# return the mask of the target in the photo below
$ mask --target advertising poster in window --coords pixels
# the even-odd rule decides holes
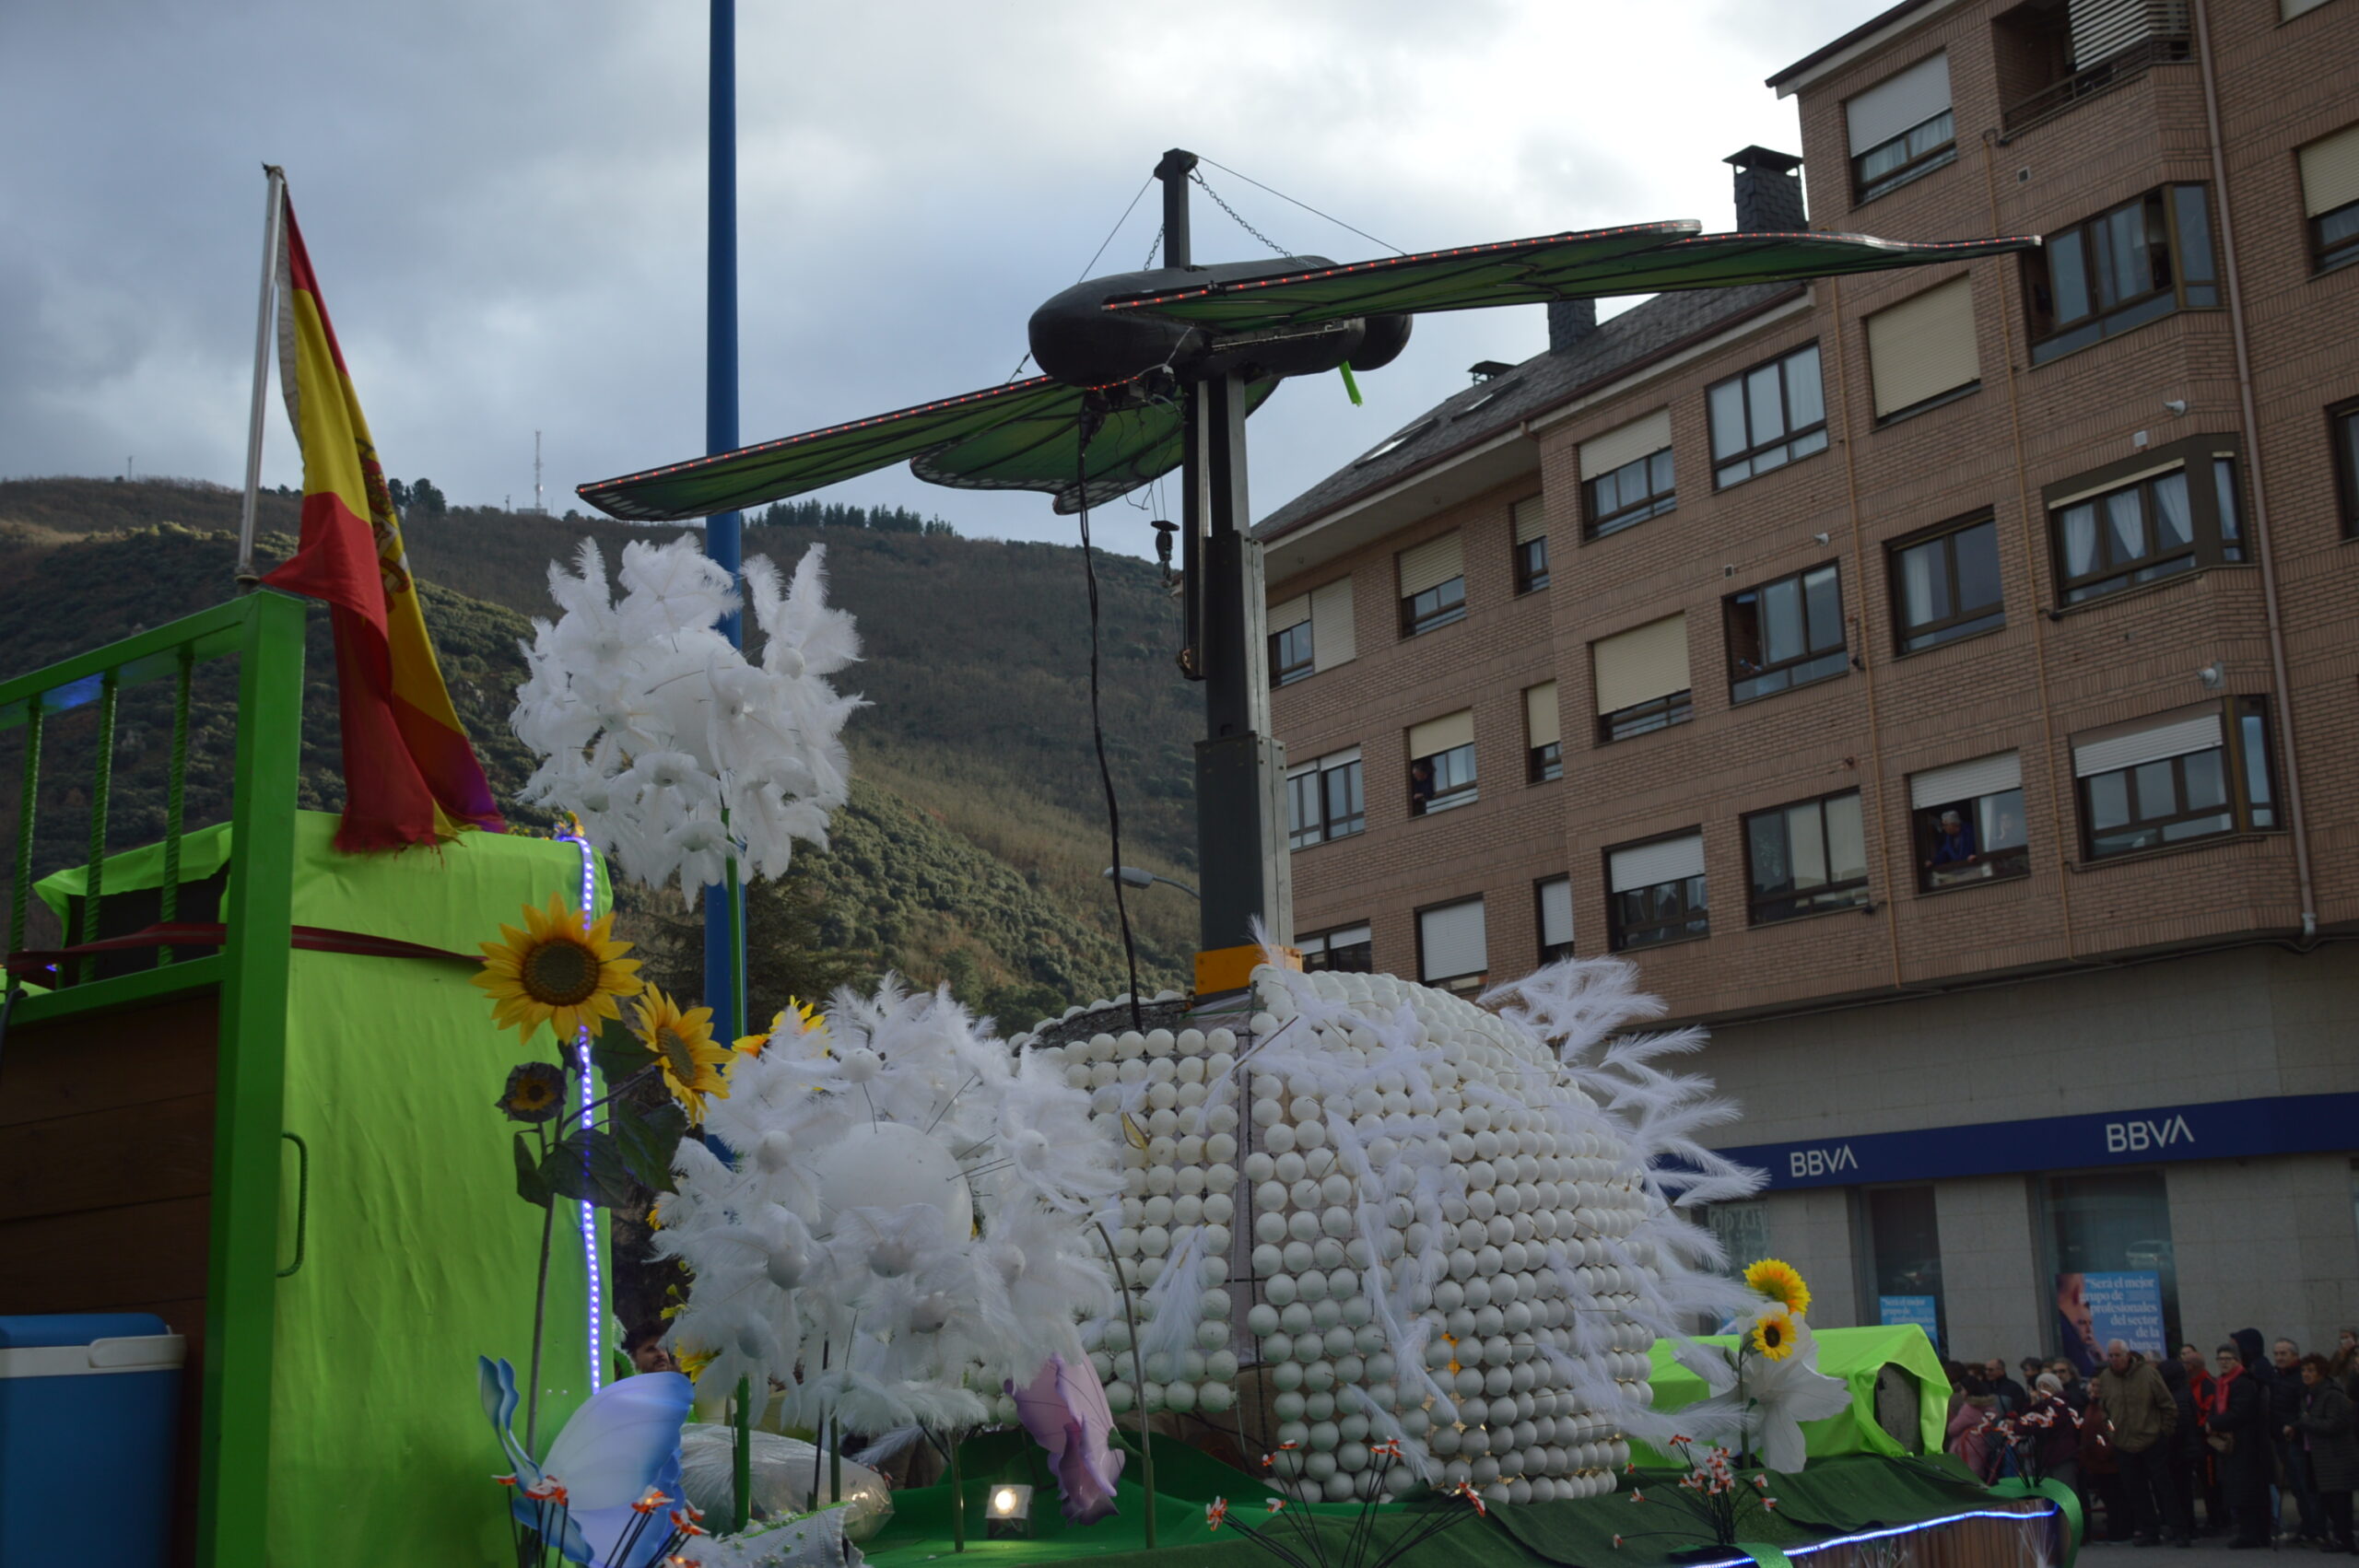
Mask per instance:
[[[1879,1295],[1879,1322],[1884,1326],[1902,1326],[1914,1325],[1921,1328],[1936,1351],[1941,1349],[1937,1298],[1930,1294]]]
[[[2165,1347],[2165,1316],[2160,1274],[2153,1271],[2088,1271],[2058,1274],[2056,1297],[2061,1352],[2085,1374],[2092,1375],[2105,1363],[2105,1346],[2116,1338],[2152,1360],[2164,1355]]]

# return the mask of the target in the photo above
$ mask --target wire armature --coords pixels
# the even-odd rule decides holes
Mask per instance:
[[[1095,416],[1085,413],[1080,427],[1076,471],[1079,529],[1086,576],[1089,618],[1090,707],[1094,744],[1106,803],[1114,874],[1112,882],[1127,973],[1129,1007],[1134,1030],[1145,1032],[1133,932],[1129,919],[1123,880],[1119,805],[1108,759],[1102,720],[1100,692],[1100,603],[1090,527],[1090,508],[1086,451],[1097,425]]]

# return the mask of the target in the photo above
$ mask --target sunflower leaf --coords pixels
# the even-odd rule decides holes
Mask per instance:
[[[575,1130],[558,1142],[540,1163],[538,1176],[554,1193],[603,1207],[622,1208],[632,1200],[635,1185],[610,1136],[603,1130]]]
[[[668,1099],[655,1106],[636,1105],[624,1098],[614,1104],[611,1130],[620,1161],[639,1182],[660,1193],[676,1190],[671,1169],[672,1160],[688,1123],[680,1106]]]
[[[617,1020],[608,1020],[590,1047],[592,1059],[609,1087],[613,1088],[649,1065],[654,1059],[644,1042],[626,1024]]]
[[[535,1153],[523,1133],[519,1131],[514,1134],[513,1148],[516,1175],[516,1189],[519,1197],[530,1203],[546,1208],[552,1202],[552,1194],[546,1182],[543,1179]]]

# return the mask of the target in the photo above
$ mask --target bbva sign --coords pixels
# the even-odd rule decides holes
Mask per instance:
[[[1797,1179],[1820,1177],[1846,1170],[1858,1171],[1860,1166],[1849,1143],[1822,1148],[1815,1147],[1790,1151],[1789,1155],[1790,1176]]]
[[[2165,1148],[2178,1143],[2191,1143],[2196,1141],[2184,1115],[2176,1115],[2160,1121],[2149,1119],[2106,1123],[2105,1127],[2106,1147],[2109,1153],[2134,1153]]]

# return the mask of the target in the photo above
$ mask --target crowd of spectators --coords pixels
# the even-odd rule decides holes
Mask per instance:
[[[2036,1483],[2052,1480],[2072,1489],[2083,1504],[2090,1538],[2140,1546],[2189,1546],[2199,1536],[2227,1536],[2230,1549],[2298,1545],[2332,1552],[2353,1552],[2353,1492],[2359,1475],[2359,1330],[2342,1329],[2333,1352],[2304,1353],[2294,1340],[2282,1337],[2267,1346],[2258,1329],[2235,1332],[2208,1356],[2196,1344],[2182,1344],[2173,1357],[2152,1361],[2118,1340],[2107,1342],[2104,1364],[2085,1380],[2069,1360],[2025,1357],[2012,1371],[2004,1360],[1946,1364],[1953,1387],[1947,1431],[1949,1451],[1987,1481],[2013,1476]]]

